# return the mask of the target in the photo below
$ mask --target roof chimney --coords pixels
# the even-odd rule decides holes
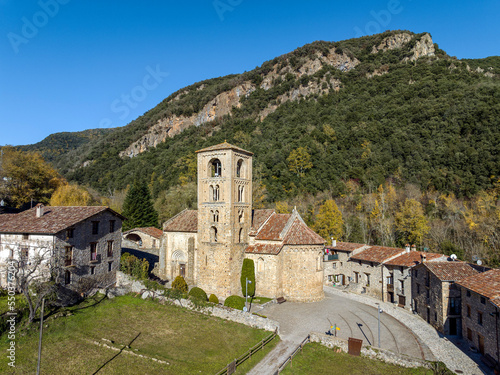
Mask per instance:
[[[410,246],[411,245],[407,244],[406,243],[405,248],[406,253],[409,253],[410,251]]]
[[[333,236],[331,239],[332,239],[332,247],[336,247],[337,242],[334,238],[333,240]]]
[[[44,212],[44,208],[43,204],[39,203],[40,204],[37,204],[35,208],[36,208],[36,217],[39,218],[43,216]]]
[[[424,254],[419,255],[421,256],[421,263],[424,263],[426,260],[426,255]]]
[[[418,250],[416,249],[416,245],[414,243],[411,247],[412,252],[413,251],[414,251]]]

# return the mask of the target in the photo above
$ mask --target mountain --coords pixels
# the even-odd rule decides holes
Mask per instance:
[[[500,159],[498,148],[500,137],[500,57],[462,60],[449,56],[435,44],[428,33],[415,34],[408,31],[390,31],[380,34],[336,42],[317,41],[267,62],[249,72],[202,81],[175,92],[155,107],[126,126],[106,131],[92,139],[74,147],[47,148],[41,143],[31,147],[49,153],[53,163],[67,178],[106,192],[125,188],[135,176],[147,179],[155,196],[165,189],[194,178],[191,167],[194,151],[225,140],[255,152],[254,176],[266,187],[268,201],[275,201],[306,192],[312,193],[327,190],[340,195],[347,189],[345,182],[352,179],[372,190],[389,178],[396,183],[416,183],[422,188],[454,193],[460,196],[470,196],[491,186],[500,174]],[[288,159],[292,151],[304,147],[313,166],[302,175],[290,171]]]

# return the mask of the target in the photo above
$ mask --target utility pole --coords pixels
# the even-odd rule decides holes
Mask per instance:
[[[250,279],[249,281],[247,277],[246,279],[245,287],[245,311],[249,311],[249,309],[247,307],[248,288],[248,284],[252,282]]]

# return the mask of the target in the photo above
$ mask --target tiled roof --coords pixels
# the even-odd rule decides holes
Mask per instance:
[[[143,227],[141,228],[136,228],[129,230],[123,234],[126,234],[134,231],[138,231],[146,234],[156,238],[158,239],[162,237],[163,232],[162,230],[154,227]]]
[[[436,261],[432,262],[426,262],[422,264],[439,279],[442,281],[456,281],[461,280],[467,277],[472,276],[479,272],[466,262],[452,261]]]
[[[500,269],[493,269],[488,271],[470,276],[456,283],[457,284],[481,295],[486,297],[491,300],[494,304],[500,307]]]
[[[252,226],[249,235],[254,235],[256,234],[258,230],[275,211],[274,209],[256,209],[252,211]]]
[[[253,153],[238,147],[230,144],[226,142],[223,143],[215,145],[196,151],[196,153],[203,152],[221,150],[230,149],[248,154],[249,155],[253,155]]]
[[[431,261],[435,259],[444,258],[441,260],[445,260],[445,256],[443,254],[431,253],[416,251],[411,251],[386,262],[385,264],[394,266],[413,267],[421,262],[421,256],[423,253],[426,257],[426,261]]]
[[[296,218],[287,232],[284,240],[284,244],[295,245],[311,244],[312,245],[323,245],[325,242],[325,240],[311,229],[307,225],[297,218]]]
[[[274,213],[269,219],[265,225],[261,228],[257,234],[256,239],[259,240],[282,240],[280,237],[281,232],[282,232],[291,216],[291,214],[278,214]]]
[[[277,255],[280,251],[283,245],[281,244],[258,244],[254,245],[248,246],[245,252],[247,253],[260,254],[268,254]]]
[[[396,248],[379,246],[370,246],[370,247],[362,251],[355,255],[351,256],[351,259],[379,263],[383,263],[391,258],[403,253],[405,250],[400,248]]]
[[[40,217],[36,217],[36,207],[17,214],[10,214],[5,217],[0,220],[0,232],[9,233],[37,233],[54,234],[74,225],[99,213],[108,210],[119,217],[123,217],[107,207],[103,206],[84,206],[86,207],[72,206],[63,207],[55,206],[43,207],[43,215]]]
[[[197,210],[189,210],[185,209],[175,216],[165,222],[163,226],[163,230],[167,232],[197,232],[198,219],[198,215]]]
[[[337,241],[336,245],[334,246],[326,246],[326,248],[335,250],[351,252],[355,250],[363,247],[368,245],[358,243],[342,242]]]

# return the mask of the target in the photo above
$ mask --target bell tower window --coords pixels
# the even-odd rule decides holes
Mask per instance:
[[[221,163],[219,159],[214,159],[211,163],[211,177],[221,177],[222,173],[222,168]]]
[[[238,189],[238,202],[243,202],[243,192],[244,188],[243,186],[239,186]]]
[[[243,160],[240,159],[237,163],[236,170],[236,177],[241,177],[242,168]]]
[[[211,227],[210,232],[210,241],[213,242],[218,242],[217,233],[217,228],[215,227]]]

